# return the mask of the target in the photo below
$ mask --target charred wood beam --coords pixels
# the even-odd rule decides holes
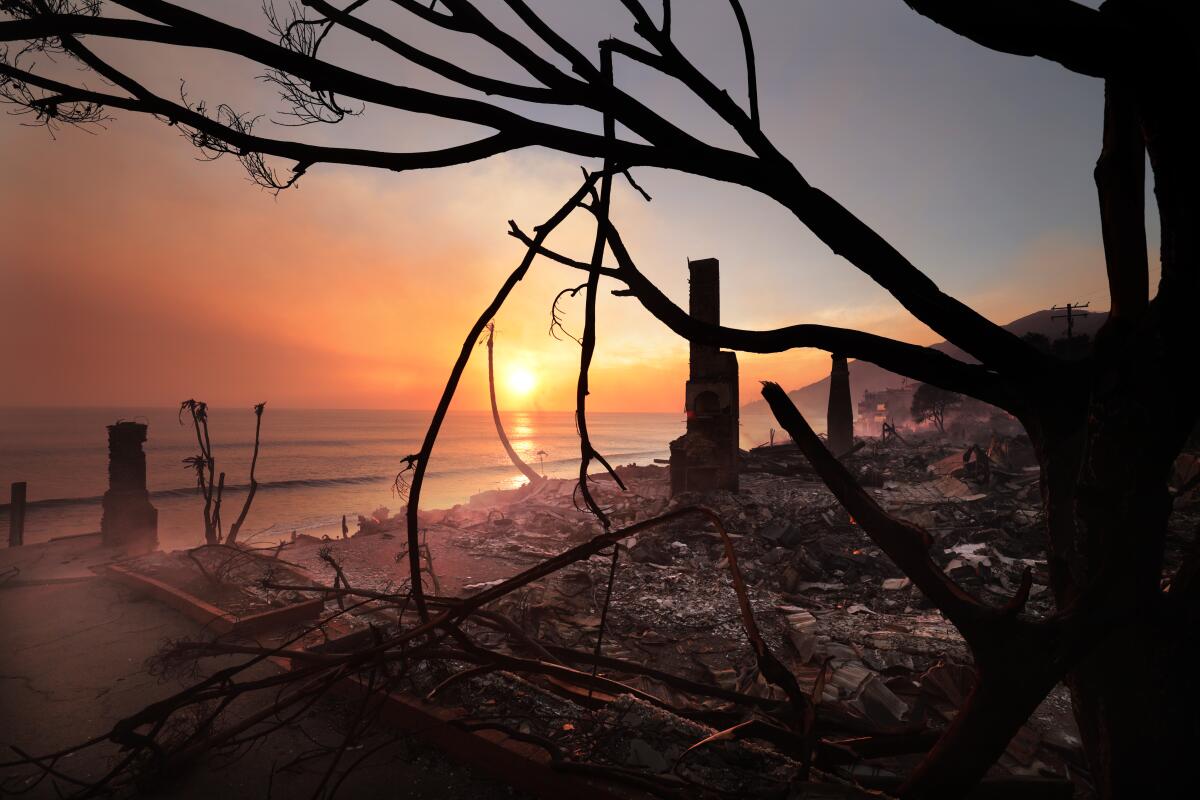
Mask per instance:
[[[904,0],[907,6],[940,25],[989,49],[1020,56],[1039,56],[1058,63],[1073,71],[1100,78],[1107,74],[1117,53],[1115,32],[1110,28],[1101,12],[1070,0]]]

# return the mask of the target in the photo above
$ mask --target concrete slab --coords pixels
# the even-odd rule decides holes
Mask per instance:
[[[200,626],[181,613],[104,579],[12,588],[0,593],[0,749],[11,755],[10,744],[32,753],[47,753],[104,733],[118,720],[181,689],[196,678],[176,679],[150,673],[146,665],[165,641],[201,635]],[[333,698],[316,707],[301,728],[287,728],[236,759],[214,757],[169,782],[139,787],[139,796],[238,799],[311,796],[330,763],[323,755],[271,776],[273,771],[312,749],[314,740],[337,745],[354,706],[346,701]],[[510,788],[480,776],[398,731],[383,727],[366,749],[392,738],[346,780],[338,796],[370,799],[470,797],[489,800],[522,796]],[[59,761],[58,768],[94,779],[110,766],[117,749],[106,744]],[[25,797],[53,798],[58,796],[50,781],[44,781]],[[206,659],[203,670],[213,670],[239,662],[245,657]],[[0,781],[18,779],[5,789],[19,789],[20,771],[0,769]],[[266,662],[255,667],[248,677],[266,677],[279,669]],[[253,713],[256,701],[250,701],[241,713]],[[347,762],[366,752],[359,748]]]
[[[91,580],[95,578],[95,569],[122,559],[125,555],[120,549],[103,546],[99,532],[90,534],[53,539],[47,542],[0,549],[0,589],[27,586],[47,585]]]

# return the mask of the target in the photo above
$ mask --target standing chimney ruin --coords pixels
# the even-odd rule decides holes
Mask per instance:
[[[827,416],[827,448],[835,457],[847,454],[854,445],[853,422],[853,412],[847,359],[844,355],[833,354],[832,359]]]
[[[689,353],[689,377],[685,390],[686,434],[670,443],[670,471],[673,496],[688,491],[738,490],[739,426],[738,365],[735,353],[721,350],[713,345],[691,342]],[[689,313],[697,321],[714,325],[720,324],[719,261],[710,258],[690,262]]]
[[[157,548],[157,511],[150,502],[146,484],[146,461],[142,443],[146,442],[148,425],[139,423],[119,421],[108,427],[109,457],[109,487],[102,500],[101,536],[103,544],[133,553],[149,552]]]

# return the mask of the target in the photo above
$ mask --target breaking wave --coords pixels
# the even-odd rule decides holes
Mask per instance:
[[[332,487],[381,483],[390,484],[395,478],[395,473],[321,478],[302,478],[272,481],[259,481],[258,492]],[[508,462],[484,466],[467,466],[441,470],[431,469],[426,476],[427,480],[448,477],[461,477],[466,475],[493,476],[515,472]],[[103,495],[43,499],[28,501],[27,506],[33,508],[51,508],[95,504],[102,501]],[[198,488],[194,485],[174,488],[153,490],[150,494],[151,499],[161,499],[192,496],[198,494]],[[642,451],[605,454],[611,463],[620,463],[635,459],[651,458],[662,454],[661,450]],[[543,467],[552,474],[579,464],[577,458],[530,462],[536,468]],[[223,487],[227,494],[249,491],[249,484],[227,484]],[[8,510],[8,504],[0,504],[0,510]]]

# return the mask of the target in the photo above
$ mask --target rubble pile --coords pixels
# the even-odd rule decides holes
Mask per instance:
[[[548,660],[588,673],[600,638],[598,674],[645,695],[609,694],[545,676],[517,676],[493,670],[458,675],[438,700],[473,709],[472,718],[536,735],[569,759],[678,777],[679,758],[694,743],[745,718],[745,709],[688,687],[702,684],[779,708],[787,697],[760,673],[739,613],[723,540],[698,514],[656,527],[622,541],[615,573],[608,553],[593,556],[488,604],[490,619],[472,620],[464,630],[491,652]],[[666,467],[618,467],[626,492],[607,476],[594,476],[592,492],[617,527],[684,505],[703,504],[720,515],[731,538],[753,613],[765,641],[808,693],[821,683],[817,728],[826,749],[859,737],[893,737],[912,743],[885,757],[817,761],[827,776],[882,790],[896,785],[957,712],[973,681],[969,650],[957,631],[870,540],[815,477],[793,444],[742,453],[741,491],[671,496]],[[1000,440],[984,448],[917,440],[860,446],[842,459],[884,508],[929,530],[932,558],[961,585],[986,602],[1000,605],[1014,594],[1026,569],[1034,581],[1026,613],[1044,616],[1050,609],[1037,472],[1020,440]],[[602,532],[598,523],[580,507],[572,480],[543,480],[515,490],[487,492],[449,510],[421,512],[423,535],[431,548],[430,572],[443,572],[439,549],[465,553],[477,563],[509,564],[504,576],[461,584],[467,596]],[[1065,688],[1060,687],[1045,701],[992,771],[995,776],[1059,779],[1063,784],[1086,771]],[[698,783],[747,796],[767,796],[800,767],[767,747],[769,765],[738,739],[688,761]],[[365,517],[351,540],[331,543],[335,553],[390,538],[402,551],[404,515]],[[423,695],[472,665],[449,660],[410,671],[411,691]],[[344,566],[359,588],[403,591],[403,569],[356,572],[351,559]],[[630,726],[631,713],[641,724],[669,716],[672,734]]]
[[[802,691],[817,696],[815,775],[831,796],[855,796],[853,787],[888,790],[899,784],[955,716],[972,687],[971,653],[957,631],[847,514],[791,443],[741,453],[740,491],[672,494],[669,470],[659,466],[619,466],[623,491],[609,475],[593,475],[590,489],[617,529],[682,506],[703,505],[719,515],[732,542],[736,563],[731,565],[722,536],[702,515],[688,515],[621,540],[615,566],[611,550],[594,555],[496,599],[461,625],[476,646],[523,667],[505,671],[464,651],[411,665],[401,676],[405,692],[469,711],[470,724],[536,740],[558,762],[606,770],[636,783],[641,775],[748,797],[777,795],[804,767],[755,735],[722,736],[693,750],[693,745],[746,720],[750,708],[780,714],[789,698],[760,673],[731,577],[737,565],[752,614],[768,649],[793,673]],[[931,558],[963,588],[993,606],[1010,600],[1028,571],[1033,583],[1024,613],[1037,617],[1051,612],[1038,472],[1027,439],[995,437],[987,446],[895,438],[858,444],[840,459],[883,508],[928,530]],[[583,509],[574,481],[549,479],[513,490],[485,492],[451,509],[420,512],[425,590],[436,597],[470,597],[603,532],[595,518]],[[331,563],[358,589],[403,595],[408,585],[405,515],[379,508],[348,539],[319,541],[302,535],[284,553],[310,575],[332,577]],[[1046,796],[1071,796],[1087,773],[1066,690],[1060,686],[1045,700],[991,771],[996,780],[1034,779],[1057,788]],[[1172,575],[1200,518],[1200,468],[1194,460],[1179,466],[1168,563]],[[398,632],[412,620],[393,612],[380,615],[368,605],[347,616],[347,628]],[[879,752],[854,750],[864,742],[883,743]],[[551,664],[550,671],[528,670],[530,664]]]
[[[278,557],[278,551],[259,552],[217,545],[206,545],[194,549],[168,552],[158,551],[122,560],[121,565],[125,571],[162,583],[234,616],[242,617],[303,602],[321,595],[305,588],[312,583],[293,564]],[[283,589],[269,588],[264,584],[276,584],[299,587]]]

